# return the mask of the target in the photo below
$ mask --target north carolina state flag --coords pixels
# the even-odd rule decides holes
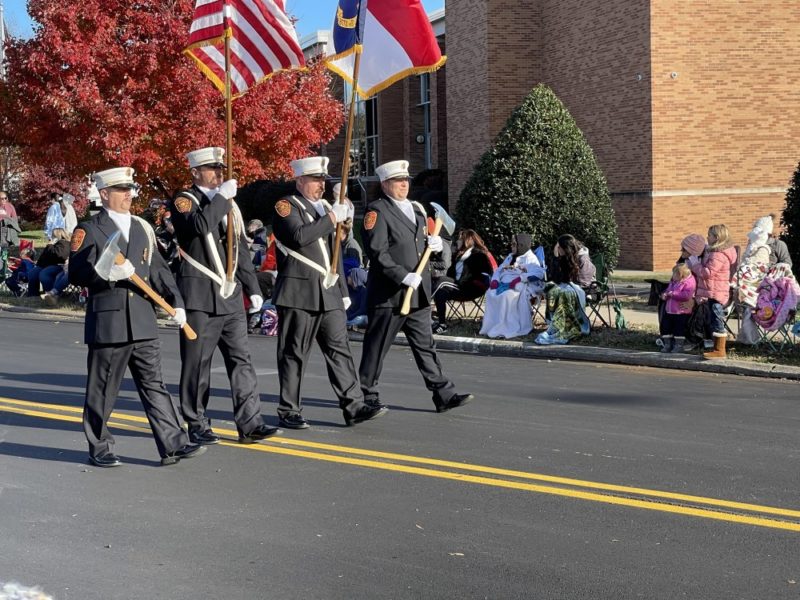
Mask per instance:
[[[445,63],[446,57],[442,56],[429,20],[419,0],[339,0],[333,31],[335,54],[326,61],[328,68],[352,84],[353,67],[356,53],[362,54],[358,82],[358,93],[364,99],[410,75],[435,71]]]

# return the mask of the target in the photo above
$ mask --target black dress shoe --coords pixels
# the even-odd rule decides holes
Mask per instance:
[[[162,466],[169,466],[177,463],[182,459],[187,459],[196,457],[206,452],[207,448],[202,445],[196,444],[186,444],[177,450],[162,457],[161,462]]]
[[[286,417],[281,417],[279,421],[280,427],[291,429],[306,429],[310,427],[307,421],[299,414],[293,414]]]
[[[202,431],[190,431],[188,435],[191,443],[202,445],[210,445],[219,444],[221,437],[209,429]]]
[[[454,394],[446,403],[436,406],[436,410],[439,414],[464,405],[472,401],[475,397],[471,394]]]
[[[365,398],[364,403],[368,406],[375,408],[388,408],[388,406],[380,402],[379,398],[376,395],[375,397]]]
[[[240,433],[238,441],[242,444],[251,444],[281,433],[280,429],[263,424],[258,426],[255,430],[247,434],[242,434]]]
[[[110,452],[99,456],[90,456],[89,459],[90,463],[97,467],[106,468],[117,467],[122,465],[122,463],[118,457],[114,454]]]
[[[358,410],[354,416],[350,416],[345,414],[344,418],[347,426],[349,426],[380,417],[387,413],[389,409],[386,407],[377,407],[365,405]]]

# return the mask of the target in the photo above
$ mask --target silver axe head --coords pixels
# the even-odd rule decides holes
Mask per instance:
[[[118,241],[121,231],[117,231],[109,237],[100,256],[94,266],[96,273],[103,279],[108,280],[110,275],[111,269],[114,266],[116,258],[120,251]]]
[[[442,206],[431,201],[430,205],[434,208],[435,214],[435,219],[441,220],[444,228],[450,236],[454,233],[456,225],[455,221],[452,218]]]

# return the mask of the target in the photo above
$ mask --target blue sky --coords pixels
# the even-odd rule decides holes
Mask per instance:
[[[285,0],[288,13],[298,18],[297,29],[300,38],[319,29],[330,29],[337,4],[337,0]],[[14,35],[28,37],[32,34],[31,21],[26,13],[26,0],[0,0],[4,7],[6,19],[10,32]],[[445,0],[423,0],[422,4],[428,12],[442,8],[445,4]]]

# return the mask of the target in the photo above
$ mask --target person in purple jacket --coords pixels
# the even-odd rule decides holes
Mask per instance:
[[[666,301],[665,313],[660,324],[660,331],[663,344],[661,351],[665,353],[674,352],[683,352],[683,344],[685,337],[686,326],[693,309],[693,301],[696,289],[696,281],[689,268],[685,264],[681,263],[674,266],[672,273],[672,278],[666,290],[662,295],[662,299]]]

